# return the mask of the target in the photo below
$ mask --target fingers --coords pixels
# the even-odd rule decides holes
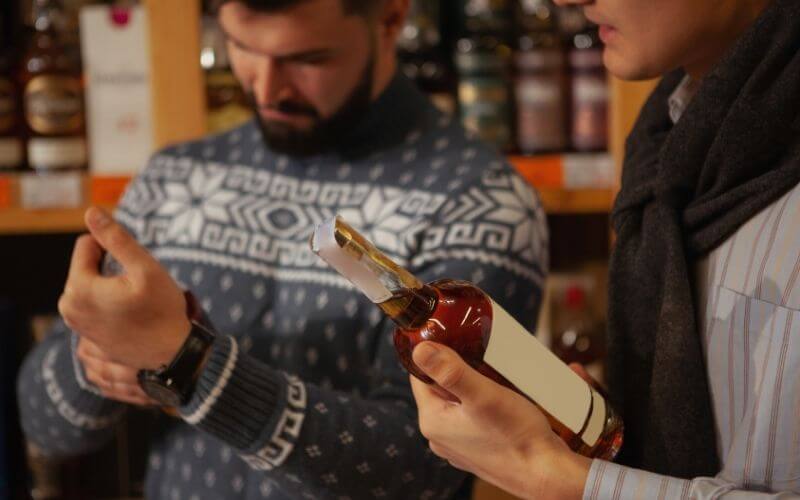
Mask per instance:
[[[416,347],[412,354],[414,363],[418,366],[442,388],[462,402],[471,404],[480,399],[482,392],[491,382],[464,362],[462,358],[451,349],[445,346],[431,342],[423,342]]]
[[[94,276],[99,274],[99,265],[103,255],[103,251],[94,238],[88,234],[84,234],[77,239],[72,254],[68,281],[72,279],[78,278],[82,275]]]
[[[96,360],[110,362],[112,361],[100,348],[96,343],[86,337],[80,337],[79,340],[76,353],[78,357],[82,360],[86,357],[94,358]]]
[[[108,361],[106,356],[97,352],[97,347],[82,338],[76,353],[82,363],[88,380],[99,388],[102,394],[107,398],[131,404],[144,406],[157,404],[156,402],[147,396],[138,384],[137,370],[132,368]]]
[[[135,269],[153,261],[152,257],[135,239],[125,228],[118,223],[103,209],[96,207],[90,207],[85,214],[85,222],[92,235],[99,245],[107,251],[126,269]]]

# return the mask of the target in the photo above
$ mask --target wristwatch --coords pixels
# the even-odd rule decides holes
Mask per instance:
[[[189,291],[185,292],[187,304],[187,313],[191,321],[191,331],[178,353],[169,365],[165,365],[155,370],[140,370],[137,376],[139,385],[148,396],[165,406],[172,407],[183,406],[189,402],[206,357],[215,338],[215,334],[201,323],[202,313],[193,295]]]

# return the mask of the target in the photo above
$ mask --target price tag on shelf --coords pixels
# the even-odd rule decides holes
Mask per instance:
[[[28,174],[20,176],[20,203],[22,208],[29,209],[64,208],[75,208],[83,205],[83,180],[80,173],[71,173]]]
[[[92,176],[90,183],[90,196],[89,194],[90,203],[97,205],[115,206],[119,201],[124,193],[125,189],[130,182],[131,178],[127,176]]]
[[[11,192],[12,191],[11,184],[11,177],[7,176],[0,176],[0,209],[10,208],[11,204],[12,197]]]

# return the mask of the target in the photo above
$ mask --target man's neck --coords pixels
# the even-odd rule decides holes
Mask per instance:
[[[699,81],[705,76],[717,65],[728,50],[734,45],[736,41],[756,20],[772,0],[753,0],[737,6],[737,10],[729,15],[724,27],[715,35],[709,35],[707,49],[699,51],[700,57],[694,61],[684,66],[684,70],[695,81]]]

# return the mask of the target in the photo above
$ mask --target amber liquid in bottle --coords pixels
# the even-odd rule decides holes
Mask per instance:
[[[446,345],[456,351],[470,366],[491,379],[521,394],[539,406],[534,400],[486,362],[484,358],[490,341],[495,314],[501,313],[496,304],[479,288],[467,282],[444,279],[424,284],[407,271],[393,262],[342,220],[338,218],[319,226],[312,239],[312,249],[360,289],[398,325],[393,335],[395,347],[403,366],[412,374],[428,384],[434,383],[412,360],[413,349],[422,341],[431,341]],[[623,423],[603,397],[593,397],[598,403],[590,406],[582,429],[576,433],[542,408],[555,432],[575,451],[586,456],[609,459],[615,456],[622,444]],[[602,418],[600,436],[588,444],[583,435],[591,418]],[[326,239],[325,231],[332,231],[332,235]]]
[[[83,95],[82,67],[77,49],[66,42],[65,35],[58,30],[58,24],[65,14],[60,3],[53,0],[33,0],[32,5],[33,29],[21,64],[20,79],[23,91],[24,117],[28,141],[27,156],[29,167],[42,174],[87,169],[87,153],[84,100]]]

